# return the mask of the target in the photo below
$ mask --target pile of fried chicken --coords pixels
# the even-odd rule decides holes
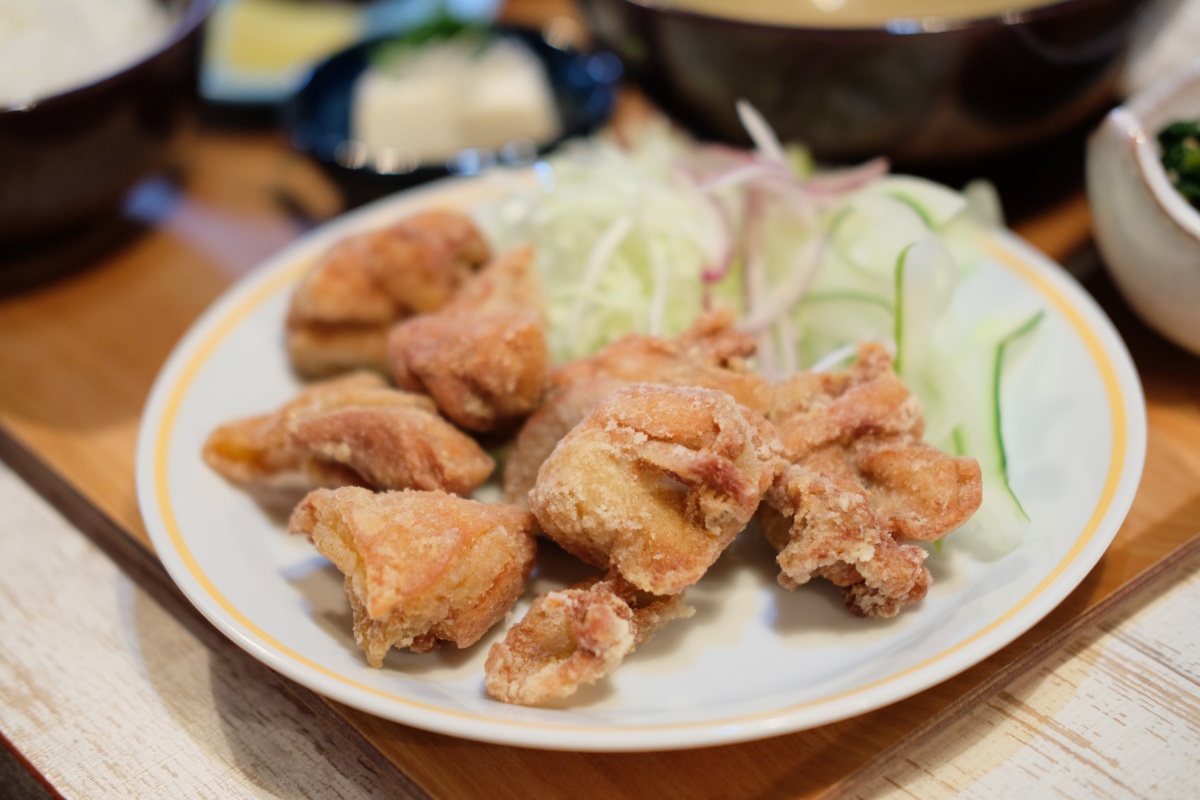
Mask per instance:
[[[219,474],[270,504],[290,504],[289,532],[305,535],[344,575],[355,637],[371,666],[380,667],[392,647],[425,652],[446,641],[468,648],[505,617],[525,591],[541,536],[599,570],[593,579],[542,595],[487,653],[485,685],[491,696],[509,703],[540,705],[609,675],[634,648],[665,623],[694,613],[681,599],[754,518],[777,554],[780,584],[792,590],[819,576],[842,588],[849,611],[863,617],[889,617],[926,596],[931,581],[922,546],[961,526],[981,504],[981,475],[975,460],[947,455],[924,442],[921,405],[898,378],[882,345],[865,343],[844,372],[800,373],[772,386],[750,368],[754,339],[735,329],[732,312],[708,312],[675,339],[629,334],[579,362],[551,366],[533,251],[525,246],[496,256],[466,214],[432,210],[341,241],[314,264],[293,295],[286,325],[288,355],[296,372],[311,381],[296,398],[271,413],[223,424],[206,440],[204,459]],[[503,503],[481,503],[468,496],[492,477],[496,464],[480,443],[512,440],[502,475]]]

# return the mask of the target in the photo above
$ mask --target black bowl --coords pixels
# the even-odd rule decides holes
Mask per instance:
[[[314,67],[308,79],[284,109],[284,121],[294,147],[312,158],[341,189],[348,207],[356,206],[426,181],[454,174],[477,174],[498,163],[517,164],[549,151],[566,139],[593,131],[610,117],[615,101],[617,82],[622,73],[622,64],[609,52],[588,53],[552,45],[537,31],[496,25],[495,32],[522,41],[544,64],[560,119],[562,135],[532,152],[526,147],[503,148],[498,152],[486,149],[470,149],[444,162],[409,165],[388,165],[386,172],[363,155],[363,145],[351,139],[349,133],[354,82],[367,67],[371,50],[388,40],[384,39],[364,42],[337,53]]]
[[[849,163],[884,154],[898,167],[918,171],[950,165],[968,165],[1047,140],[1099,116],[1114,101],[1116,81],[1129,54],[1164,21],[1179,0],[1067,0],[1024,11],[970,21],[898,20],[877,28],[832,29],[751,23],[694,13],[655,4],[655,0],[579,0],[599,41],[622,58],[631,77],[663,108],[700,135],[741,144],[749,143],[735,112],[736,100],[746,98],[760,111],[784,141],[804,142],[820,160]]]
[[[118,72],[99,77],[93,82],[17,107],[0,108],[0,244],[7,250],[36,248],[37,242],[57,240],[59,232],[117,212],[128,190],[144,178],[176,166],[178,137],[195,118],[201,27],[217,0],[162,0],[176,15],[176,22],[154,52]]]

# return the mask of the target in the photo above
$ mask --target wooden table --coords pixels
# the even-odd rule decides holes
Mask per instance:
[[[0,766],[0,795],[101,797],[767,797],[979,794],[1001,796],[1023,781],[1044,789],[1058,769],[1080,776],[1073,786],[1154,797],[1162,787],[1200,789],[1200,638],[1181,611],[1200,594],[1200,361],[1154,336],[1132,316],[1099,270],[1085,281],[1129,343],[1148,398],[1149,446],[1143,483],[1114,545],[1078,589],[1028,633],[976,667],[915,697],[869,714],[801,733],[725,747],[664,753],[588,754],[526,750],[455,739],[387,722],[331,702],[269,671],[222,637],[182,598],[153,555],[134,496],[134,445],[142,405],[162,361],[187,327],[231,282],[340,206],[336,192],[276,134],[204,128],[187,151],[189,167],[184,184],[152,183],[135,206],[143,230],[68,279],[0,299],[0,457],[9,467],[0,471],[0,730],[9,753]],[[1089,703],[1165,742],[1158,760],[1106,751],[1100,738],[1057,716],[1079,690],[1080,676],[1111,655],[1114,645],[1143,672],[1088,690]],[[1066,259],[1087,251],[1090,217],[1079,193],[1018,225],[1018,231],[1054,258]]]

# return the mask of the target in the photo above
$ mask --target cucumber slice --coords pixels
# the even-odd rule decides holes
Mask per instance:
[[[840,261],[862,279],[874,279],[882,283],[890,282],[892,267],[903,250],[928,233],[929,229],[919,211],[906,201],[887,195],[864,191],[853,197],[839,216],[831,232],[832,251]]]
[[[890,299],[876,294],[846,290],[844,291],[810,292],[798,303],[791,315],[799,344],[799,359],[801,368],[807,368],[830,353],[849,344],[870,340],[879,341],[890,337],[892,329],[893,307]]]
[[[1012,487],[1008,471],[1008,454],[1004,443],[1002,393],[1005,374],[1010,373],[1021,350],[1028,349],[1034,332],[1044,317],[1044,311],[1037,311],[1018,323],[988,337],[987,343],[977,351],[977,357],[966,356],[959,361],[964,375],[962,383],[969,393],[969,416],[958,430],[965,452],[979,461],[983,477],[983,505],[968,525],[975,539],[997,553],[1007,552],[1017,545],[1029,522],[1029,517]]]
[[[835,219],[830,229],[834,253],[851,269],[886,280],[888,266],[893,264],[905,248],[933,232],[939,232],[965,213],[968,207],[966,197],[943,186],[919,178],[907,176],[891,176],[873,183],[853,196]]]
[[[940,184],[916,177],[899,175],[890,177],[877,183],[873,189],[892,197],[910,206],[924,221],[928,229],[938,229],[943,227],[967,208],[967,200],[962,194]]]
[[[1023,518],[1028,520],[1028,516],[1011,486],[1008,473],[1008,458],[1004,442],[1002,414],[1001,391],[1005,367],[1011,360],[1012,350],[1026,342],[1027,338],[1040,323],[1044,317],[1044,311],[1039,311],[999,341],[996,348],[992,374],[992,401],[990,405],[994,415],[991,437],[995,444],[995,457],[997,461],[997,474],[1010,498]]]
[[[935,327],[945,314],[952,299],[955,285],[956,267],[948,251],[934,235],[927,234],[903,251],[897,259],[894,274],[895,307],[893,336],[896,343],[895,371],[910,381],[919,375],[928,362],[933,349]]]

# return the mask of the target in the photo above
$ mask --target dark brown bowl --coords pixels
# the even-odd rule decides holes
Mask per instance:
[[[1130,51],[1160,26],[1179,0],[1068,0],[1021,12],[965,22],[899,20],[880,28],[819,29],[743,22],[673,9],[648,0],[579,0],[599,41],[622,58],[628,73],[667,111],[700,135],[737,143],[749,142],[735,113],[735,101],[745,97],[763,114],[783,140],[803,142],[823,161],[850,162],[885,154],[897,167],[921,169],[969,164],[1046,140],[1094,117],[1114,102],[1116,82]]]
[[[93,82],[17,107],[0,107],[0,249],[29,242],[115,211],[130,188],[143,178],[173,166],[177,138],[193,119],[196,106],[200,29],[217,0],[159,0],[172,9],[177,22],[152,54],[118,72],[101,76]]]

